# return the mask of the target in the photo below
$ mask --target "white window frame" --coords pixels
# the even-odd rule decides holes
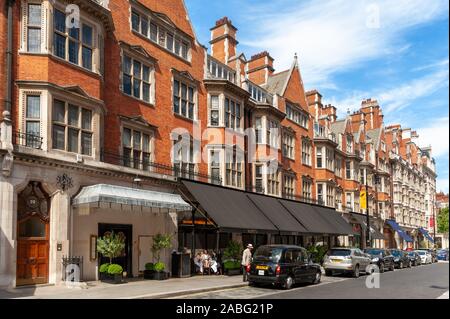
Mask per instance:
[[[155,135],[153,131],[141,129],[127,123],[123,123],[121,129],[121,153],[123,160],[123,166],[145,171],[152,171],[154,167],[150,164],[153,163],[154,157],[154,141]],[[130,130],[130,145],[126,145],[124,140],[125,136],[124,134],[125,130]],[[140,133],[140,148],[135,148],[135,133]],[[147,153],[144,148],[144,135],[148,136],[149,141],[148,148]],[[130,155],[128,158],[125,153],[125,149],[128,149]],[[135,158],[137,153],[139,153],[139,158]],[[126,158],[129,162],[129,165],[127,165]]]
[[[283,156],[290,159],[295,160],[295,138],[293,134],[286,132],[284,132],[283,135],[283,149],[282,147],[283,152]]]
[[[153,105],[155,104],[155,68],[153,64],[148,63],[144,63],[142,59],[138,59],[128,52],[123,50],[121,58],[121,67],[120,71],[121,77],[121,92],[125,95]],[[124,80],[125,76],[131,77],[130,78],[131,93],[127,93],[125,90]],[[149,100],[144,99],[144,84],[149,86]],[[139,97],[134,95],[135,80],[139,81]],[[130,59],[130,73],[126,73],[125,69],[125,59]],[[140,63],[140,74],[136,75],[134,71],[135,66],[135,62]],[[148,80],[144,79],[144,67],[149,68],[149,75]]]
[[[198,97],[197,86],[179,77],[173,77],[172,82],[172,112],[178,116],[192,121],[196,121],[198,117]],[[186,102],[186,114],[182,114],[182,106],[183,102]],[[186,86],[186,96],[184,100],[183,93],[183,85]],[[175,102],[178,98],[178,112],[176,111],[175,106]],[[178,92],[175,92],[175,82],[178,82]],[[191,114],[190,109],[192,103],[192,117],[188,116]],[[190,99],[190,89],[192,89],[192,99]]]

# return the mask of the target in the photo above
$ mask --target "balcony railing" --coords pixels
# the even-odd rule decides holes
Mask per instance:
[[[126,156],[119,155],[103,151],[101,153],[101,161],[107,163],[120,166],[127,167],[143,171],[164,175],[170,176],[178,178],[182,178],[199,181],[211,183],[221,185],[222,181],[220,177],[213,176],[196,172],[191,168],[182,168],[179,166],[173,166],[154,162],[147,160],[133,159]]]
[[[35,149],[42,149],[43,142],[43,138],[40,136],[32,134],[25,133],[18,131],[14,131],[13,133],[13,137],[16,145],[24,146],[27,147]]]

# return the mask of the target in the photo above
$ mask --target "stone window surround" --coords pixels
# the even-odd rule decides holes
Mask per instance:
[[[162,49],[168,52],[172,55],[188,63],[190,63],[192,59],[192,40],[188,35],[184,35],[183,31],[179,29],[165,21],[155,15],[153,11],[146,7],[142,4],[131,4],[129,12],[129,24],[130,32],[136,34]],[[174,47],[175,45],[175,38],[177,37],[187,44],[187,59],[175,53],[159,43],[159,30],[162,26],[166,31],[169,31],[173,35],[174,41]],[[149,29],[148,36],[143,35],[140,31],[133,30],[132,21],[133,12],[137,13],[140,17],[145,16],[147,19]],[[153,41],[150,37],[150,27],[151,23],[157,24],[158,28],[157,41]],[[141,29],[141,24],[139,28]]]
[[[296,143],[295,132],[285,129],[283,129],[282,135],[283,149],[282,147],[283,152],[283,156],[284,156],[289,159],[294,160],[295,160],[296,153],[295,148],[296,150]],[[289,153],[291,152],[285,152],[285,150],[284,145],[288,145],[292,151],[290,155]],[[290,142],[289,145],[285,142]]]
[[[81,12],[81,24],[85,23],[89,25],[93,28],[93,53],[92,69],[90,70],[78,65],[72,63],[67,59],[63,59],[56,56],[53,52],[53,37],[54,33],[53,26],[53,7],[48,0],[23,0],[21,4],[20,41],[19,42],[20,46],[18,52],[19,54],[36,55],[49,55],[60,61],[64,62],[72,66],[89,73],[94,73],[99,75],[103,75],[103,64],[104,36],[106,32],[103,26],[94,19],[88,17],[86,13]],[[28,52],[27,47],[27,26],[28,4],[41,4],[41,52]],[[55,7],[64,12],[65,11],[61,3],[56,3]],[[81,58],[79,62],[81,63]]]
[[[149,135],[150,139],[150,162],[154,162],[155,156],[155,135],[156,133],[154,128],[151,128],[143,124],[142,125],[133,121],[128,120],[124,118],[120,118],[120,156],[124,157],[123,150],[124,145],[123,140],[123,131],[125,127],[134,131],[138,131],[142,134],[146,134]]]
[[[277,169],[276,175],[277,173],[278,187],[278,194],[273,194],[268,192],[269,174],[268,167],[269,163],[265,162],[256,162],[252,164],[252,171],[256,173],[256,166],[261,166],[262,168],[262,187],[264,191],[265,194],[276,196],[280,196],[280,187],[284,187],[281,182],[282,173],[282,169]],[[252,182],[255,187],[256,185],[256,174],[254,173],[252,177]]]
[[[75,155],[80,156],[83,158],[98,160],[100,159],[101,139],[102,141],[101,130],[103,123],[103,118],[104,110],[103,105],[100,101],[87,98],[71,92],[64,91],[64,88],[57,87],[47,83],[43,85],[23,85],[19,84],[19,120],[18,127],[21,132],[25,132],[26,98],[29,95],[40,95],[40,113],[41,117],[40,126],[41,137],[43,138],[42,150],[51,154],[57,154],[71,157]],[[82,155],[55,149],[52,148],[52,124],[53,102],[55,99],[63,101],[92,111],[92,155]]]
[[[256,143],[258,144],[270,146],[270,147],[278,150],[281,149],[281,137],[282,139],[281,125],[280,121],[262,112],[253,112],[252,119],[252,126],[255,130],[256,128],[256,118],[261,118],[261,129],[260,127],[261,135],[261,143]],[[268,131],[267,129],[269,124],[269,120],[270,121],[277,123],[278,127],[278,135],[276,140],[277,146],[277,147],[274,146],[269,143],[271,142],[267,140]]]
[[[241,187],[234,186],[225,184],[226,180],[226,153],[231,151],[235,149],[235,148],[231,149],[231,148],[224,145],[212,145],[210,144],[206,146],[207,153],[208,167],[208,173],[211,177],[213,175],[211,171],[212,155],[211,157],[212,152],[218,153],[219,161],[220,177],[222,181],[222,185],[232,188],[241,190],[245,189],[245,158],[244,153],[241,149],[236,148],[236,151],[241,159],[242,177]]]
[[[172,69],[171,88],[171,111],[173,115],[188,121],[194,121],[194,122],[198,121],[199,99],[199,95],[198,91],[200,86],[198,81],[186,75],[182,72]],[[181,90],[181,84],[184,84],[194,89],[193,104],[194,102],[194,113],[192,119],[183,115],[179,113],[175,113],[173,108],[174,106],[174,82],[176,79],[180,84],[180,92]],[[178,108],[181,110],[181,103]],[[187,109],[188,111],[188,104]],[[187,97],[188,99],[188,94]]]
[[[217,128],[226,128],[225,123],[225,99],[233,100],[234,102],[240,104],[240,116],[241,114],[240,123],[240,128],[234,129],[232,130],[234,131],[243,133],[244,129],[245,116],[244,115],[244,104],[245,104],[243,99],[239,98],[234,95],[227,92],[227,93],[221,90],[209,90],[207,94],[207,103],[208,115],[207,113],[208,119],[208,127]],[[211,101],[213,96],[218,96],[219,100],[219,125],[215,126],[211,126],[211,113],[212,105]]]

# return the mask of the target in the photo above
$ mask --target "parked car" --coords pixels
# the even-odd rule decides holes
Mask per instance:
[[[358,278],[361,272],[367,273],[367,269],[371,262],[369,255],[363,252],[357,248],[333,248],[329,250],[325,256],[323,264],[324,269],[327,276],[331,276],[335,273],[351,273],[353,277]]]
[[[249,285],[259,285],[268,284],[282,287],[285,289],[291,289],[294,284],[305,282],[317,284],[321,281],[321,270],[320,265],[313,263],[306,249],[298,246],[284,245],[265,245],[258,247],[254,254],[252,262],[247,269]]]
[[[415,251],[414,251],[407,252],[412,264],[412,266],[418,266],[422,264],[420,255]]]
[[[449,253],[448,249],[442,249],[437,252],[437,257],[438,261],[449,261]]]
[[[431,264],[432,262],[432,256],[430,252],[426,250],[417,250],[416,252],[420,255],[421,259],[421,263],[424,264]]]
[[[390,253],[394,256],[395,267],[399,269],[402,269],[406,267],[410,268],[412,264],[410,259],[407,253],[401,250],[397,249],[389,249]]]
[[[395,267],[394,256],[391,255],[389,251],[385,249],[371,248],[367,248],[363,251],[370,255],[371,261],[372,264],[376,264],[378,267],[380,271],[382,274],[385,270],[389,270],[394,271]]]

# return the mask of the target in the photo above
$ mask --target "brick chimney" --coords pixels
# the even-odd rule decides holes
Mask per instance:
[[[368,123],[367,129],[370,130],[380,128],[383,124],[384,114],[383,116],[382,111],[377,100],[375,100],[368,98],[370,99],[364,100],[362,101],[361,106],[361,112],[365,114],[366,114],[367,125]]]
[[[274,72],[273,64],[274,60],[267,51],[266,51],[253,55],[247,64],[247,74],[249,79],[256,84],[261,85],[266,84],[269,76],[271,76]]]
[[[233,26],[232,22],[227,16],[215,22],[217,24],[211,29],[211,55],[223,63],[228,64],[229,59],[236,55],[236,49],[238,42],[236,39],[237,28]]]

